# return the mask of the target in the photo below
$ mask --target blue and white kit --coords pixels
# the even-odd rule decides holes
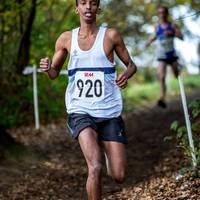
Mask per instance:
[[[157,33],[156,31],[157,40],[157,59],[163,61],[161,60],[168,62],[172,62],[177,60],[178,59],[178,55],[177,57],[176,52],[174,46],[174,35],[167,36],[163,33],[166,31],[174,32],[174,29],[172,24],[171,23],[167,23],[169,24],[165,27],[163,27],[160,23],[157,27]]]

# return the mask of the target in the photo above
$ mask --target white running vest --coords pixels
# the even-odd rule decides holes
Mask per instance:
[[[69,81],[65,97],[66,106],[68,114],[76,113],[83,114],[88,114],[91,116],[101,118],[113,118],[117,117],[121,114],[122,108],[122,100],[120,91],[117,85],[115,84],[116,76],[115,64],[110,62],[107,57],[104,51],[104,39],[106,28],[100,27],[94,43],[90,50],[86,51],[81,50],[78,44],[78,35],[80,28],[72,29],[72,36],[70,57],[68,65],[68,71]]]

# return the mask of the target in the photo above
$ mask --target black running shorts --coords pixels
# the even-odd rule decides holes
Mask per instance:
[[[165,62],[167,64],[171,65],[178,60],[178,57],[173,57],[175,58],[167,59],[156,59],[159,61]]]
[[[125,127],[124,122],[121,116],[114,118],[109,119],[105,118],[96,118],[86,114],[79,114],[73,113],[75,114],[69,114],[68,117],[68,127],[70,131],[72,138],[77,139],[81,131],[89,127],[93,129],[97,132],[99,140],[102,141],[114,141],[122,143],[127,143],[127,137],[125,133]]]

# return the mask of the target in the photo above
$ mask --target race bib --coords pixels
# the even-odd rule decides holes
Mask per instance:
[[[75,76],[75,98],[80,99],[92,101],[99,101],[103,99],[104,99],[105,93],[104,88],[104,72],[85,72],[79,71],[81,72],[77,72]]]

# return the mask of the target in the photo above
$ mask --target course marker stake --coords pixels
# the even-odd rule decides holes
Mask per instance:
[[[186,125],[187,129],[188,136],[190,148],[191,148],[191,154],[194,168],[195,167],[197,166],[197,160],[196,160],[194,144],[192,134],[191,124],[189,115],[188,111],[186,98],[185,91],[182,79],[180,75],[178,77],[179,84],[181,95],[182,102],[185,118]]]

